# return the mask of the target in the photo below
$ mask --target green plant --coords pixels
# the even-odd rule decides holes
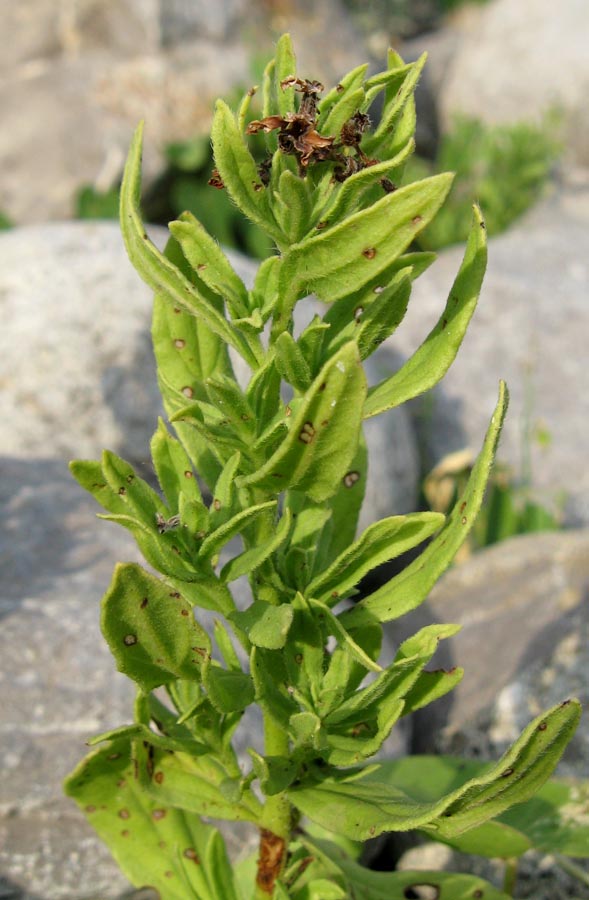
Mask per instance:
[[[105,451],[100,462],[72,462],[73,475],[107,511],[104,517],[129,529],[156,575],[134,564],[119,564],[102,603],[101,626],[119,669],[138,685],[133,722],[90,740],[95,749],[66,781],[66,792],[76,800],[134,885],[153,885],[165,900],[402,898],[427,879],[442,900],[506,896],[477,878],[447,873],[372,873],[339,847],[342,840],[363,841],[388,831],[417,828],[449,841],[533,795],[551,774],[580,717],[578,701],[567,701],[534,720],[497,765],[433,800],[416,800],[378,777],[383,765],[367,765],[399,719],[450,691],[463,672],[425,669],[440,640],[453,635],[457,625],[431,625],[404,642],[388,666],[379,663],[383,625],[420,605],[469,532],[478,511],[508,402],[503,384],[485,441],[461,499],[448,517],[431,512],[385,518],[354,538],[368,470],[362,420],[385,412],[431,387],[443,376],[456,355],[476,303],[486,264],[486,227],[475,206],[466,252],[439,323],[400,371],[368,389],[361,362],[399,325],[414,281],[434,256],[409,249],[442,205],[453,179],[446,173],[394,190],[413,145],[415,118],[412,95],[423,62],[407,65],[391,50],[386,71],[369,78],[361,65],[321,98],[322,85],[296,77],[291,41],[284,35],[263,79],[263,117],[246,128],[266,136],[271,161],[258,168],[244,135],[249,93],[235,114],[219,100],[212,128],[217,184],[223,184],[235,204],[273,240],[278,253],[263,262],[249,292],[216,243],[191,214],[170,224],[171,238],[162,255],[150,241],[139,216],[141,129],[133,141],[121,190],[121,226],[129,254],[140,275],[155,291],[153,339],[163,400],[177,438],[161,420],[150,447],[162,494],[154,490],[114,453]],[[248,821],[259,833],[259,854],[231,868],[220,832],[204,818]],[[430,537],[432,541],[418,559],[374,593],[353,604],[355,586],[366,572]],[[264,747],[249,749],[250,762],[243,772],[231,739],[245,711],[256,703],[263,716]],[[329,306],[323,318],[316,316],[296,339],[293,334],[294,306],[311,290]],[[238,609],[229,585],[248,575],[252,601]],[[382,120],[371,132],[366,110],[381,90],[385,98]],[[250,368],[245,388],[235,379],[229,348]],[[218,616],[211,635],[197,621],[203,607]],[[234,556],[223,548],[238,535],[244,548]],[[286,405],[281,396],[281,381],[294,395]],[[211,494],[205,503],[196,474]]]
[[[409,182],[425,177],[436,171],[456,171],[456,182],[447,202],[438,215],[419,236],[418,242],[421,249],[436,249],[463,241],[467,235],[468,213],[472,197],[476,197],[484,211],[488,234],[496,234],[505,230],[541,196],[553,165],[560,153],[560,145],[555,136],[558,130],[558,116],[552,112],[541,126],[522,122],[511,125],[489,126],[474,118],[458,116],[451,131],[442,138],[436,161],[432,163],[418,157],[412,159],[406,169],[405,180]]]

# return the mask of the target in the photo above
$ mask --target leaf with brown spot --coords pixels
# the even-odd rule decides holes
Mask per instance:
[[[201,821],[197,815],[162,803],[145,792],[134,778],[129,740],[118,740],[90,754],[67,778],[64,785],[65,793],[76,802],[101,839],[106,843],[124,874],[135,887],[150,885],[168,900],[238,900],[232,873],[222,837],[216,828]],[[188,848],[192,853],[178,854],[176,847]],[[122,830],[121,816],[126,822]],[[200,865],[193,864],[196,856]]]

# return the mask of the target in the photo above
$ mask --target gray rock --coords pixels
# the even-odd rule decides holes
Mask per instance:
[[[150,340],[151,295],[128,261],[116,223],[79,223],[10,230],[0,235],[0,301],[5,327],[1,333],[2,387],[2,419],[11,426],[3,431],[1,453],[30,459],[41,456],[94,458],[105,446],[136,459],[143,459],[161,407]]]
[[[536,0],[532,3],[514,3],[509,0],[494,0],[458,17],[453,24],[461,35],[451,59],[439,94],[442,123],[447,128],[454,114],[465,113],[493,123],[540,119],[549,108],[556,107],[564,114],[567,153],[578,163],[589,164],[588,142],[589,122],[585,100],[589,77],[589,62],[586,50],[586,35],[589,28],[589,8],[584,0],[563,0],[556,11],[550,0]]]
[[[433,663],[444,666],[459,665],[465,668],[464,679],[448,697],[417,715],[412,748],[418,752],[447,752],[497,759],[534,716],[574,695],[586,706],[589,699],[586,679],[589,640],[589,530],[529,535],[510,539],[474,555],[470,560],[450,570],[433,589],[426,604],[398,623],[397,636],[401,637],[430,621],[462,624],[462,631],[449,642],[443,642]],[[586,777],[586,763],[589,753],[589,726],[585,715],[558,771],[562,774]]]
[[[588,190],[581,187],[550,198],[506,235],[489,240],[489,265],[479,303],[460,352],[441,385],[412,406],[421,445],[428,468],[448,453],[468,446],[478,452],[496,400],[499,378],[506,381],[512,397],[497,457],[509,465],[518,479],[526,475],[525,460],[530,455],[532,487],[546,505],[559,507],[566,500],[565,521],[572,524],[589,524],[589,477],[584,450],[589,436],[589,375],[585,362],[589,314],[586,299],[589,285]],[[387,344],[406,357],[421,343],[441,314],[450,288],[460,264],[463,248],[455,247],[442,252],[438,261],[417,281],[406,319]],[[548,435],[547,445],[535,437],[540,431]]]

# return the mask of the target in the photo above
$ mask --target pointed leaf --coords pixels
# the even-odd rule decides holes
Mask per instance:
[[[122,871],[134,886],[139,887],[149,884],[169,900],[184,900],[189,896],[195,900],[238,900],[224,844],[219,832],[196,816],[174,808],[161,808],[156,799],[148,797],[134,777],[129,741],[120,740],[89,755],[66,780],[64,787],[66,794],[74,799],[100,837],[108,846]]]
[[[177,221],[171,222],[168,227],[174,238],[178,241],[187,260],[203,281],[216,293],[226,301],[234,318],[247,315],[249,306],[246,288],[242,280],[233,268],[219,245],[192,213],[184,212]]]
[[[311,500],[322,501],[334,493],[345,474],[357,448],[360,417],[358,408],[366,391],[365,376],[361,368],[356,345],[351,343],[344,346],[324,367],[305,396],[296,414],[291,417],[290,431],[279,448],[257,472],[239,479],[237,484],[263,488],[278,493],[289,486],[307,492]]]
[[[508,397],[506,386],[501,382],[498,402],[491,420],[483,447],[470,476],[465,491],[455,506],[443,529],[414,562],[376,592],[358,603],[353,610],[343,616],[341,621],[348,627],[361,619],[363,610],[382,622],[397,618],[420,604],[426,597],[437,580],[450,563],[469,532],[480,508],[507,407]]]
[[[349,592],[367,572],[403,553],[407,550],[418,545],[444,525],[445,517],[440,513],[416,513],[410,515],[388,517],[368,527],[359,538],[338,557],[329,568],[311,582],[305,592],[309,596],[332,605]]]
[[[162,419],[159,419],[157,428],[150,445],[152,459],[157,477],[170,509],[179,510],[181,493],[188,500],[193,501],[198,505],[202,505],[202,500],[197,480],[194,475],[190,460],[181,443],[170,434]]]
[[[474,219],[463,261],[450,293],[443,313],[435,327],[421,346],[400,369],[397,373],[369,391],[364,412],[365,417],[373,416],[398,405],[426,391],[438,383],[449,368],[456,356],[477,303],[486,267],[487,255],[485,226],[479,208],[474,206]]]
[[[402,831],[418,828],[426,829],[433,837],[452,838],[495,817],[516,803],[529,799],[550,776],[579,722],[580,706],[577,701],[567,701],[535,719],[495,766],[483,775],[473,778],[435,802],[413,800],[397,788],[379,781],[378,767],[359,782],[348,782],[336,775],[308,786],[291,787],[288,792],[292,802],[302,812],[325,827],[331,822],[338,821],[338,831],[355,840],[365,840],[387,831]]]
[[[135,564],[117,564],[112,582],[102,602],[101,628],[117,663],[117,669],[132,678],[145,692],[179,678],[199,681],[202,665],[210,653],[210,641],[208,636],[195,620],[190,606],[163,583]]]
[[[237,124],[233,113],[224,101],[218,99],[211,129],[211,136],[216,166],[226,189],[234,202],[245,215],[276,240],[281,237],[278,227],[270,210],[266,190],[261,180],[255,161],[248,148],[243,135],[238,131]]]
[[[203,542],[199,552],[199,556],[205,559],[209,559],[215,556],[225,544],[242,531],[260,514],[276,507],[276,501],[270,501],[250,507],[238,513],[214,531],[208,535]]]
[[[207,324],[209,329],[234,348],[253,368],[257,368],[257,360],[243,336],[229,324],[221,312],[207,300],[170,260],[155,247],[146,234],[139,212],[141,184],[142,125],[136,130],[130,149],[121,190],[121,228],[128,254],[139,275],[155,292],[162,293],[176,305],[187,310]]]
[[[300,279],[307,290],[315,292],[320,299],[330,303],[361,287],[385,269],[399,257],[415,237],[431,220],[442,204],[451,186],[452,174],[441,174],[409,185],[384,197],[365,210],[358,212],[317,236],[309,238],[292,247],[285,256],[281,271],[281,283],[285,291]]]
[[[299,346],[288,332],[283,332],[275,343],[276,361],[276,366],[283,379],[302,394],[311,386],[311,373],[304,356]]]

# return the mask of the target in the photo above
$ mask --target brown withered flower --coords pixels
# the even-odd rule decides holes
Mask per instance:
[[[327,159],[335,138],[320,135],[315,128],[315,117],[304,113],[300,111],[296,113],[289,113],[284,116],[272,115],[260,120],[253,120],[246,129],[246,134],[254,134],[260,131],[268,132],[279,129],[278,143],[281,150],[285,153],[292,153],[296,155],[302,167],[306,167],[310,163]]]

